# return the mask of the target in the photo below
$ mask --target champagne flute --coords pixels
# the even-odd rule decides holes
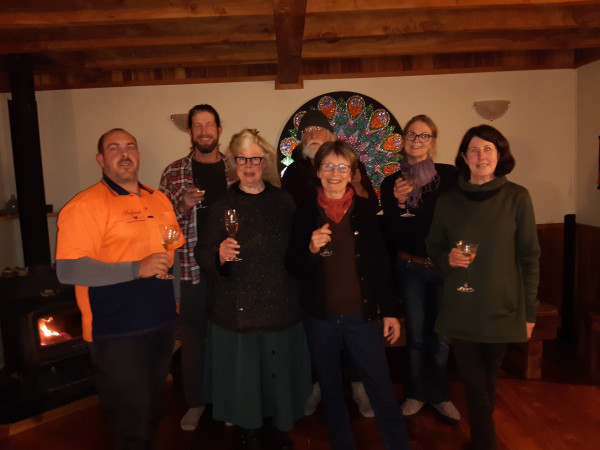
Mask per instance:
[[[194,185],[196,188],[198,193],[204,196],[206,192],[202,184],[199,179],[194,179]],[[204,202],[200,201],[196,206],[197,206],[197,208],[206,208],[208,207],[202,203]]]
[[[323,257],[327,257],[332,256],[333,252],[330,248],[329,250],[327,243],[319,250],[319,255]],[[326,217],[320,217],[319,220],[319,227],[325,226],[324,225],[328,222]]]
[[[479,243],[473,243],[466,241],[456,241],[456,248],[462,252],[464,256],[470,257],[470,263],[472,263],[476,255],[478,249]],[[465,293],[471,293],[476,291],[469,285],[468,280],[469,267],[467,267],[465,274],[465,280],[464,284],[458,287],[457,291]]]
[[[225,212],[225,227],[228,234],[230,238],[234,239],[238,231],[239,225],[236,209],[227,209]],[[242,261],[242,259],[236,256],[232,258],[228,258],[228,260],[233,262]]]
[[[415,180],[414,176],[410,175],[407,173],[403,173],[402,177],[409,187],[410,188],[409,193],[413,191],[414,189]],[[406,208],[405,212],[400,216],[402,217],[414,217],[415,215],[409,211],[409,200],[407,195],[406,204]]]
[[[159,227],[161,242],[168,256],[169,254],[169,250],[171,245],[175,244],[179,239],[181,231],[178,225],[166,224],[160,224]],[[159,274],[154,277],[166,280],[174,278],[173,275],[166,273],[168,274]]]

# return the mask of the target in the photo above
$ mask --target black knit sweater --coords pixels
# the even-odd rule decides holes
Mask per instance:
[[[237,182],[209,207],[207,221],[199,236],[199,241],[195,251],[195,257],[208,279],[210,288],[209,303],[209,320],[220,327],[237,332],[254,332],[277,331],[290,328],[300,321],[300,311],[298,301],[298,288],[296,279],[286,271],[285,260],[295,208],[292,197],[285,191],[267,183],[264,191],[258,194],[249,194],[241,191]],[[224,223],[224,211],[233,208],[238,212],[239,230],[235,239],[239,242],[241,262],[227,262],[221,267],[218,256],[219,245],[227,236]]]

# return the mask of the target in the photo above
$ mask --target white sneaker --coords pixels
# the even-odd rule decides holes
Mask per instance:
[[[458,423],[460,420],[460,413],[455,406],[451,401],[446,401],[431,405],[436,409],[439,414],[439,419],[445,423],[454,424]]]
[[[423,407],[425,403],[421,401],[417,400],[413,398],[408,398],[401,404],[402,413],[405,418],[410,418],[416,415]]]
[[[352,397],[359,409],[359,412],[365,417],[371,418],[375,416],[374,412],[371,405],[363,384],[362,382],[352,382]]]
[[[304,412],[306,416],[312,415],[316,410],[321,400],[321,392],[319,383],[314,383],[312,392],[308,397],[305,403]]]
[[[187,431],[194,431],[197,427],[201,416],[202,416],[205,406],[199,407],[189,408],[185,414],[182,418],[180,422],[180,426],[182,430]]]

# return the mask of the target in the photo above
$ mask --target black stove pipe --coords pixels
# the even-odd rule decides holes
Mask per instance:
[[[41,150],[32,63],[30,55],[8,55],[8,64],[12,99],[8,101],[13,154],[21,232],[25,265],[31,268],[49,266],[51,261],[42,165]]]

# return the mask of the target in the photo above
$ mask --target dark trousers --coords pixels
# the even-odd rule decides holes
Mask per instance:
[[[457,367],[463,383],[469,416],[472,450],[495,450],[497,446],[493,413],[495,405],[496,385],[502,363],[507,347],[507,343],[481,343],[452,339],[453,352],[457,363]]]
[[[203,281],[195,285],[190,281],[181,281],[181,299],[179,321],[179,326],[181,341],[182,373],[184,395],[188,407],[199,407],[204,405],[203,391],[204,377],[204,365],[206,349],[207,325],[207,283]]]
[[[434,404],[449,400],[450,394],[446,375],[449,346],[447,339],[441,338],[435,333],[434,328],[442,295],[442,279],[435,268],[421,266],[398,258],[396,264],[396,273],[401,297],[404,303],[409,357],[410,361],[410,383],[407,396],[425,402],[429,401]]]
[[[97,339],[89,345],[93,365],[94,379],[100,400],[108,415],[109,421],[115,434],[116,448],[122,450],[153,449],[153,437],[155,429],[163,413],[162,389],[170,368],[174,339],[174,321],[157,330],[141,335],[109,339]]]
[[[349,354],[358,370],[373,408],[386,450],[410,449],[410,443],[405,422],[395,396],[383,344],[381,329],[375,321],[367,321],[361,313],[346,315],[331,315],[325,320],[307,318],[305,324],[309,346],[317,375],[321,386],[322,400],[325,410],[331,443],[334,450],[350,450],[355,449],[348,412],[344,398],[340,360],[340,354],[343,348]]]

